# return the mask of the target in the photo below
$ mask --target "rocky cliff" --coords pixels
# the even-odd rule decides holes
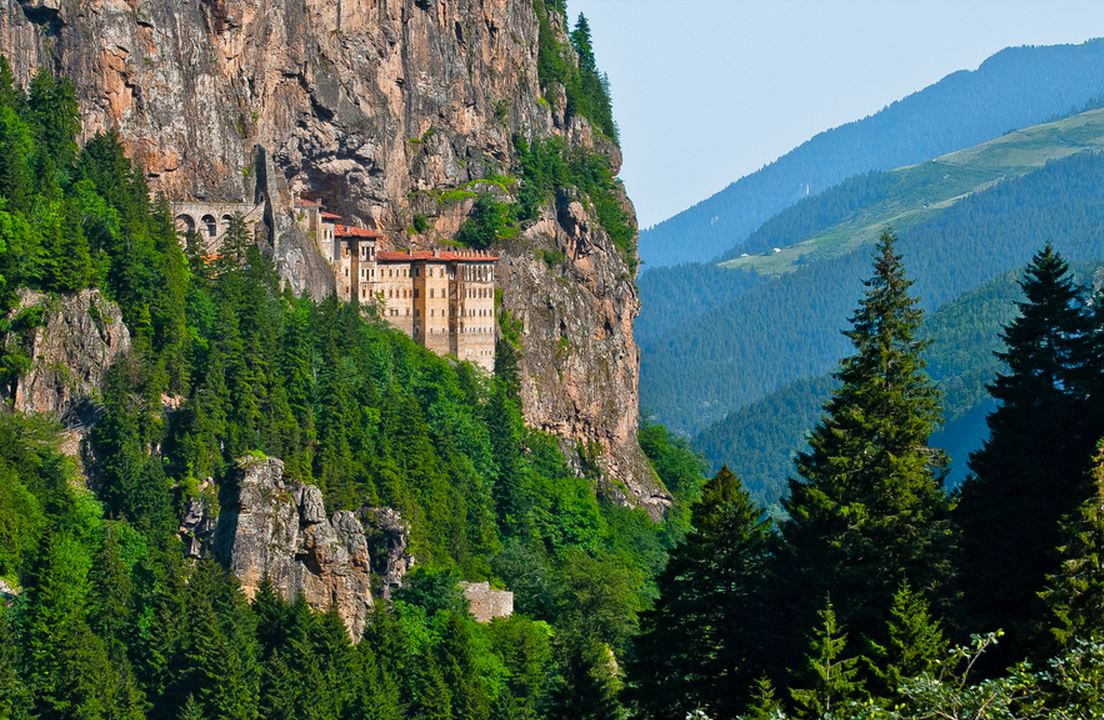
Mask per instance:
[[[278,196],[284,207],[301,192],[324,198],[332,209],[408,243],[410,225],[421,224],[425,243],[456,231],[471,206],[470,196],[453,203],[441,202],[442,192],[514,170],[513,137],[563,137],[569,146],[607,154],[616,170],[620,154],[579,118],[568,119],[562,90],[542,99],[537,70],[538,18],[529,0],[0,0],[0,46],[22,80],[42,64],[76,81],[87,133],[115,127],[157,188],[173,198],[250,199],[256,191]],[[522,321],[522,393],[528,422],[563,436],[565,447],[598,448],[615,493],[659,513],[667,501],[636,441],[638,358],[631,327],[638,310],[633,267],[612,244],[586,204],[561,197],[517,238],[501,246],[503,305]],[[317,260],[293,229],[275,250],[280,270],[297,290],[318,292]],[[561,18],[552,11],[552,29],[567,47]],[[257,147],[268,149],[269,160],[254,162]],[[271,226],[289,228],[288,217],[273,217]],[[417,214],[430,223],[412,223]]]
[[[335,608],[355,638],[363,634],[372,604],[370,562],[365,530],[352,511],[338,511],[328,518],[322,495],[318,487],[285,481],[283,474],[283,463],[277,459],[246,458],[239,461],[236,476],[220,493],[221,510],[214,531],[214,552],[239,580],[246,595],[252,599],[266,577],[287,600],[302,596],[312,608],[323,610]]]

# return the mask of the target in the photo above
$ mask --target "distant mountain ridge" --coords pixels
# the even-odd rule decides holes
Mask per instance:
[[[848,349],[846,340],[839,334],[862,291],[861,279],[869,272],[869,247],[861,247],[843,255],[819,259],[762,284],[752,285],[729,301],[711,296],[707,307],[689,297],[685,303],[690,310],[680,321],[663,320],[670,330],[661,335],[642,332],[641,406],[676,431],[694,435],[709,425],[799,379],[828,372]],[[1051,162],[1029,174],[1004,181],[968,197],[900,233],[899,247],[925,309],[933,310],[1009,271],[1018,270],[1047,239],[1072,262],[1104,259],[1104,154],[1089,150]],[[642,296],[666,294],[664,288],[651,287],[646,275],[642,280]]]
[[[1096,39],[1077,45],[1011,47],[994,54],[973,71],[959,71],[860,120],[820,133],[764,168],[736,181],[711,197],[640,234],[640,254],[646,268],[710,260],[738,246],[767,219],[796,202],[857,174],[916,163],[997,137],[1013,129],[1040,123],[1080,108],[1104,94],[1104,39]]]

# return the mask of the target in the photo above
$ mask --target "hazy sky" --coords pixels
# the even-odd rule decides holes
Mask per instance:
[[[988,56],[1008,45],[1070,43],[1104,35],[1103,0],[568,0],[571,16],[584,11],[591,23],[599,66],[609,74],[625,158],[622,176],[636,205],[641,226],[645,228],[683,209],[772,160],[822,130],[863,116],[958,69],[973,69]]]

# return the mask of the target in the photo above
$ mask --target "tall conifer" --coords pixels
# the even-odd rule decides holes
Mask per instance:
[[[731,717],[743,706],[739,692],[749,687],[761,670],[757,662],[758,627],[761,619],[760,588],[768,551],[769,526],[734,474],[725,467],[705,486],[702,499],[693,511],[694,530],[672,553],[666,569],[658,579],[660,597],[654,608],[643,615],[634,660],[629,666],[630,696],[643,718],[685,717],[691,710],[704,709],[710,716]]]
[[[1020,655],[1021,644],[1030,634],[1028,626],[1038,621],[1038,595],[1047,574],[1056,569],[1055,547],[1060,543],[1060,520],[1074,512],[1088,495],[1084,473],[1095,437],[1089,438],[1082,387],[1085,376],[1087,323],[1080,306],[1080,291],[1064,261],[1049,244],[1032,259],[1020,284],[1026,299],[1018,304],[1020,314],[1003,332],[1006,349],[998,355],[1008,368],[989,387],[999,407],[987,417],[990,435],[984,446],[970,457],[971,475],[964,484],[958,515],[963,534],[963,584],[974,630],[1003,629],[1009,634],[998,650],[1004,661]]]
[[[781,527],[785,542],[781,569],[787,597],[797,599],[794,620],[802,633],[812,626],[819,608],[808,603],[829,594],[838,600],[839,619],[861,642],[883,641],[894,594],[903,581],[934,598],[950,582],[953,535],[949,519],[949,501],[941,486],[946,458],[927,443],[941,416],[937,391],[926,374],[920,354],[926,343],[918,337],[922,315],[894,246],[895,238],[887,230],[877,245],[873,277],[865,282],[867,289],[846,333],[856,352],[842,361],[837,377],[842,384],[825,407],[825,414],[810,439],[810,449],[797,457],[798,479],[791,480],[789,497],[784,504],[790,518]]]

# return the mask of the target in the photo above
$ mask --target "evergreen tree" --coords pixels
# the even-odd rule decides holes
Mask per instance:
[[[867,289],[846,333],[856,352],[842,361],[837,377],[841,384],[825,407],[825,414],[809,440],[810,449],[797,457],[800,479],[790,481],[790,497],[783,502],[790,518],[782,524],[782,589],[796,606],[796,627],[810,627],[814,609],[807,600],[831,594],[846,601],[840,608],[840,620],[863,642],[884,642],[887,617],[894,593],[904,581],[935,598],[944,597],[951,577],[953,534],[949,520],[949,501],[941,486],[946,457],[927,446],[928,438],[941,418],[937,392],[925,372],[920,353],[926,343],[917,337],[922,315],[894,246],[894,237],[887,230],[877,245],[873,277],[865,282]]]
[[[869,662],[871,673],[878,686],[877,690],[883,697],[891,697],[901,685],[903,678],[916,677],[931,670],[945,658],[949,646],[939,621],[932,617],[927,601],[906,582],[902,585],[894,596],[888,623],[888,640],[885,647],[874,642]]]
[[[11,611],[0,603],[0,717],[9,720],[27,720],[30,716],[29,712],[32,704],[32,695],[19,674],[20,662],[20,649],[15,630],[10,620]]]
[[[776,720],[782,713],[782,703],[776,696],[776,692],[773,683],[766,677],[762,675],[755,683],[750,693],[751,697],[748,707],[741,716],[741,720]]]
[[[1049,244],[1033,258],[1020,284],[1026,299],[1018,304],[1020,314],[1002,333],[1006,348],[998,357],[1009,367],[989,387],[998,407],[987,418],[990,435],[984,446],[970,457],[971,475],[963,485],[958,517],[963,533],[962,575],[973,628],[988,631],[1003,628],[1009,635],[993,656],[1005,662],[1022,655],[1031,624],[1039,619],[1036,594],[1043,589],[1046,575],[1057,569],[1054,549],[1060,542],[1060,520],[1073,513],[1089,494],[1084,476],[1093,442],[1083,424],[1088,415],[1080,389],[1085,377],[1087,323],[1080,308],[1079,291],[1064,261]]]
[[[693,509],[694,529],[671,554],[666,568],[657,580],[660,595],[654,608],[644,613],[633,659],[627,669],[630,682],[629,697],[643,718],[682,717],[697,707],[719,717],[731,717],[744,705],[739,693],[760,673],[758,644],[763,640],[757,630],[762,618],[762,585],[770,540],[769,526],[736,477],[725,467],[705,486],[701,500]]]
[[[847,635],[838,623],[832,602],[829,598],[824,608],[818,613],[821,621],[810,639],[810,647],[806,656],[808,673],[812,682],[809,688],[791,688],[791,694],[803,718],[820,718],[848,700],[860,699],[863,693],[863,685],[859,677],[859,657],[845,655],[847,644]]]
[[[1043,624],[1045,629],[1037,643],[1049,649],[1069,650],[1079,641],[1104,638],[1104,444],[1098,446],[1091,474],[1095,492],[1074,515],[1063,523],[1062,533],[1064,540],[1058,549],[1059,561],[1056,570],[1048,576],[1045,590],[1039,594],[1050,614]]]

